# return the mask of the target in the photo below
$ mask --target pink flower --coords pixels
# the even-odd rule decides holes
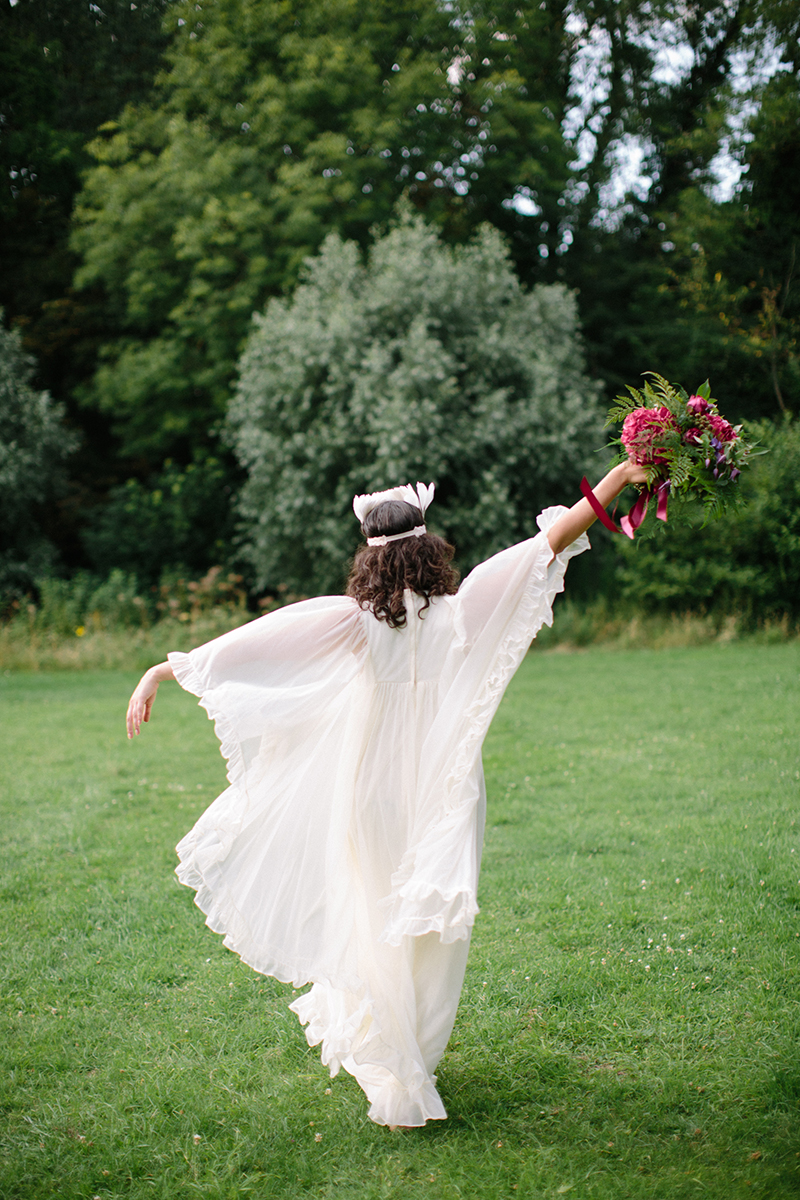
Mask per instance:
[[[673,416],[667,407],[663,406],[657,408],[638,408],[625,417],[621,435],[621,440],[630,457],[639,465],[663,465],[666,460],[658,455],[659,442],[663,440],[663,434],[676,428]]]
[[[733,427],[722,417],[716,414],[710,414],[707,418],[713,434],[720,442],[730,442],[736,440],[738,436]]]
[[[693,427],[684,432],[683,439],[687,442],[699,442],[701,438],[701,432],[697,427]]]
[[[693,395],[688,399],[687,406],[694,415],[699,416],[709,413],[711,410],[711,406],[707,400],[697,395]]]

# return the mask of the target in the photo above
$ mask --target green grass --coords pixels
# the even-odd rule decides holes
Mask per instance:
[[[530,655],[512,684],[484,749],[490,802],[478,921],[457,1026],[438,1076],[450,1121],[395,1135],[368,1122],[362,1093],[348,1076],[330,1080],[286,1006],[292,990],[253,973],[222,947],[173,875],[174,844],[225,781],[211,726],[186,693],[162,687],[153,723],[134,745],[123,738],[122,715],[134,676],[119,671],[0,676],[3,739],[0,844],[1,1195],[3,1199],[334,1197],[338,1200],[545,1198],[800,1197],[800,974],[799,693],[800,645],[788,645]]]

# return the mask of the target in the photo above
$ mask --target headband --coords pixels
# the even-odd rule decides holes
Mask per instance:
[[[367,545],[372,546],[384,546],[389,543],[410,537],[422,537],[427,531],[424,524],[411,530],[392,535],[384,535],[367,538]]]

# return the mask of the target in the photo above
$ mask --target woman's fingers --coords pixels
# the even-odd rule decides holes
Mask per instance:
[[[129,739],[139,734],[142,722],[149,722],[150,714],[157,690],[157,686],[151,690],[143,688],[141,682],[130,699],[126,717],[127,735]]]

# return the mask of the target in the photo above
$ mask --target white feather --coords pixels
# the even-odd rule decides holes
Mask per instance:
[[[404,501],[418,507],[424,516],[427,508],[433,499],[435,488],[433,483],[426,485],[418,481],[416,488],[410,484],[401,485],[381,491],[355,496],[353,500],[353,509],[356,516],[362,525],[371,511],[380,504],[386,501],[395,500]]]

